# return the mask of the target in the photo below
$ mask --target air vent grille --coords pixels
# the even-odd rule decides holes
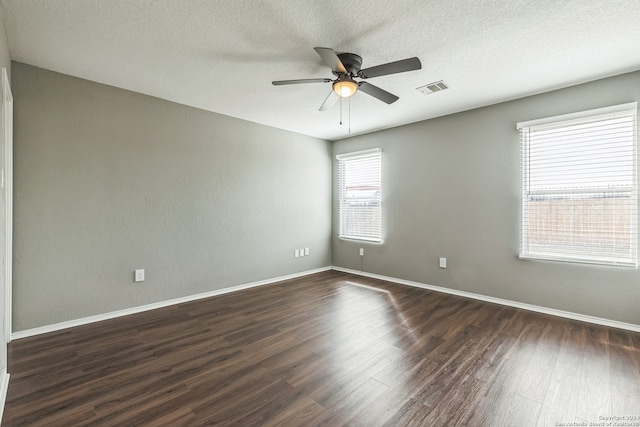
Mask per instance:
[[[434,82],[417,88],[415,89],[425,95],[427,95],[444,90],[448,89],[449,87],[445,82],[441,80],[441,81]]]

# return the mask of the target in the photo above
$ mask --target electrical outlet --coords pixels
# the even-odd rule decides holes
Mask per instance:
[[[145,273],[144,269],[136,269],[134,273],[134,280],[136,283],[140,282],[144,282],[145,278]]]
[[[360,248],[359,250],[359,254],[360,256],[364,256],[364,248]]]
[[[439,258],[439,267],[445,269],[446,269],[446,258]]]

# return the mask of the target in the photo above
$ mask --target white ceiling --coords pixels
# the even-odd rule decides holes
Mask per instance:
[[[317,110],[332,88],[326,83],[275,87],[271,80],[334,77],[313,49],[316,45],[363,56],[363,68],[415,56],[422,60],[422,70],[367,80],[401,98],[391,106],[359,92],[351,100],[351,135],[374,131],[640,69],[640,0],[422,0],[388,0],[372,2],[321,0],[2,0],[11,55],[16,61],[239,118],[333,141],[349,136],[346,110],[344,125],[339,125],[340,105],[325,113]],[[444,80],[451,89],[426,96],[414,89],[437,80]]]

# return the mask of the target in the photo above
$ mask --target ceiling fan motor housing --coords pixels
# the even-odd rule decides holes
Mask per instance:
[[[362,63],[362,59],[359,55],[351,53],[339,53],[338,57],[344,66],[348,73],[351,77],[357,76],[361,68]],[[334,72],[333,75],[340,75]]]

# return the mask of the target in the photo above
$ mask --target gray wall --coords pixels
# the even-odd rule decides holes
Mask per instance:
[[[0,67],[6,67],[7,69],[9,79],[11,79],[11,63],[9,51],[8,43],[4,21],[4,12],[0,4]]]
[[[271,128],[13,62],[13,90],[15,102],[14,331],[31,328],[319,268],[330,265],[331,200],[331,150],[329,142]],[[133,269],[146,269],[146,282],[133,284]],[[293,259],[294,248],[310,247],[311,256]]]
[[[335,142],[332,148],[335,154],[377,147],[383,147],[384,225],[384,243],[379,245],[341,241],[336,237],[337,217],[334,209],[333,265],[520,302],[640,325],[640,270],[634,269],[518,259],[520,211],[519,143],[516,122],[640,100],[640,71],[527,98]],[[447,269],[438,268],[438,257],[447,257]],[[429,102],[437,102],[444,92],[429,98]],[[358,256],[358,247],[365,247],[364,259]],[[337,189],[337,177],[334,172],[333,185]]]
[[[18,331],[327,266],[333,265],[640,325],[640,271],[632,269],[517,259],[519,228],[519,147],[515,122],[638,100],[640,96],[640,71],[549,93],[335,142],[332,154],[382,146],[385,193],[385,242],[378,245],[340,241],[332,230],[331,217],[331,145],[327,142],[223,116],[16,63],[12,82],[15,101],[14,330]],[[146,268],[147,281],[133,284],[133,269]],[[293,259],[293,248],[311,247],[311,257]],[[448,257],[448,269],[438,269],[438,257]],[[358,257],[358,247],[365,247],[365,258]]]

